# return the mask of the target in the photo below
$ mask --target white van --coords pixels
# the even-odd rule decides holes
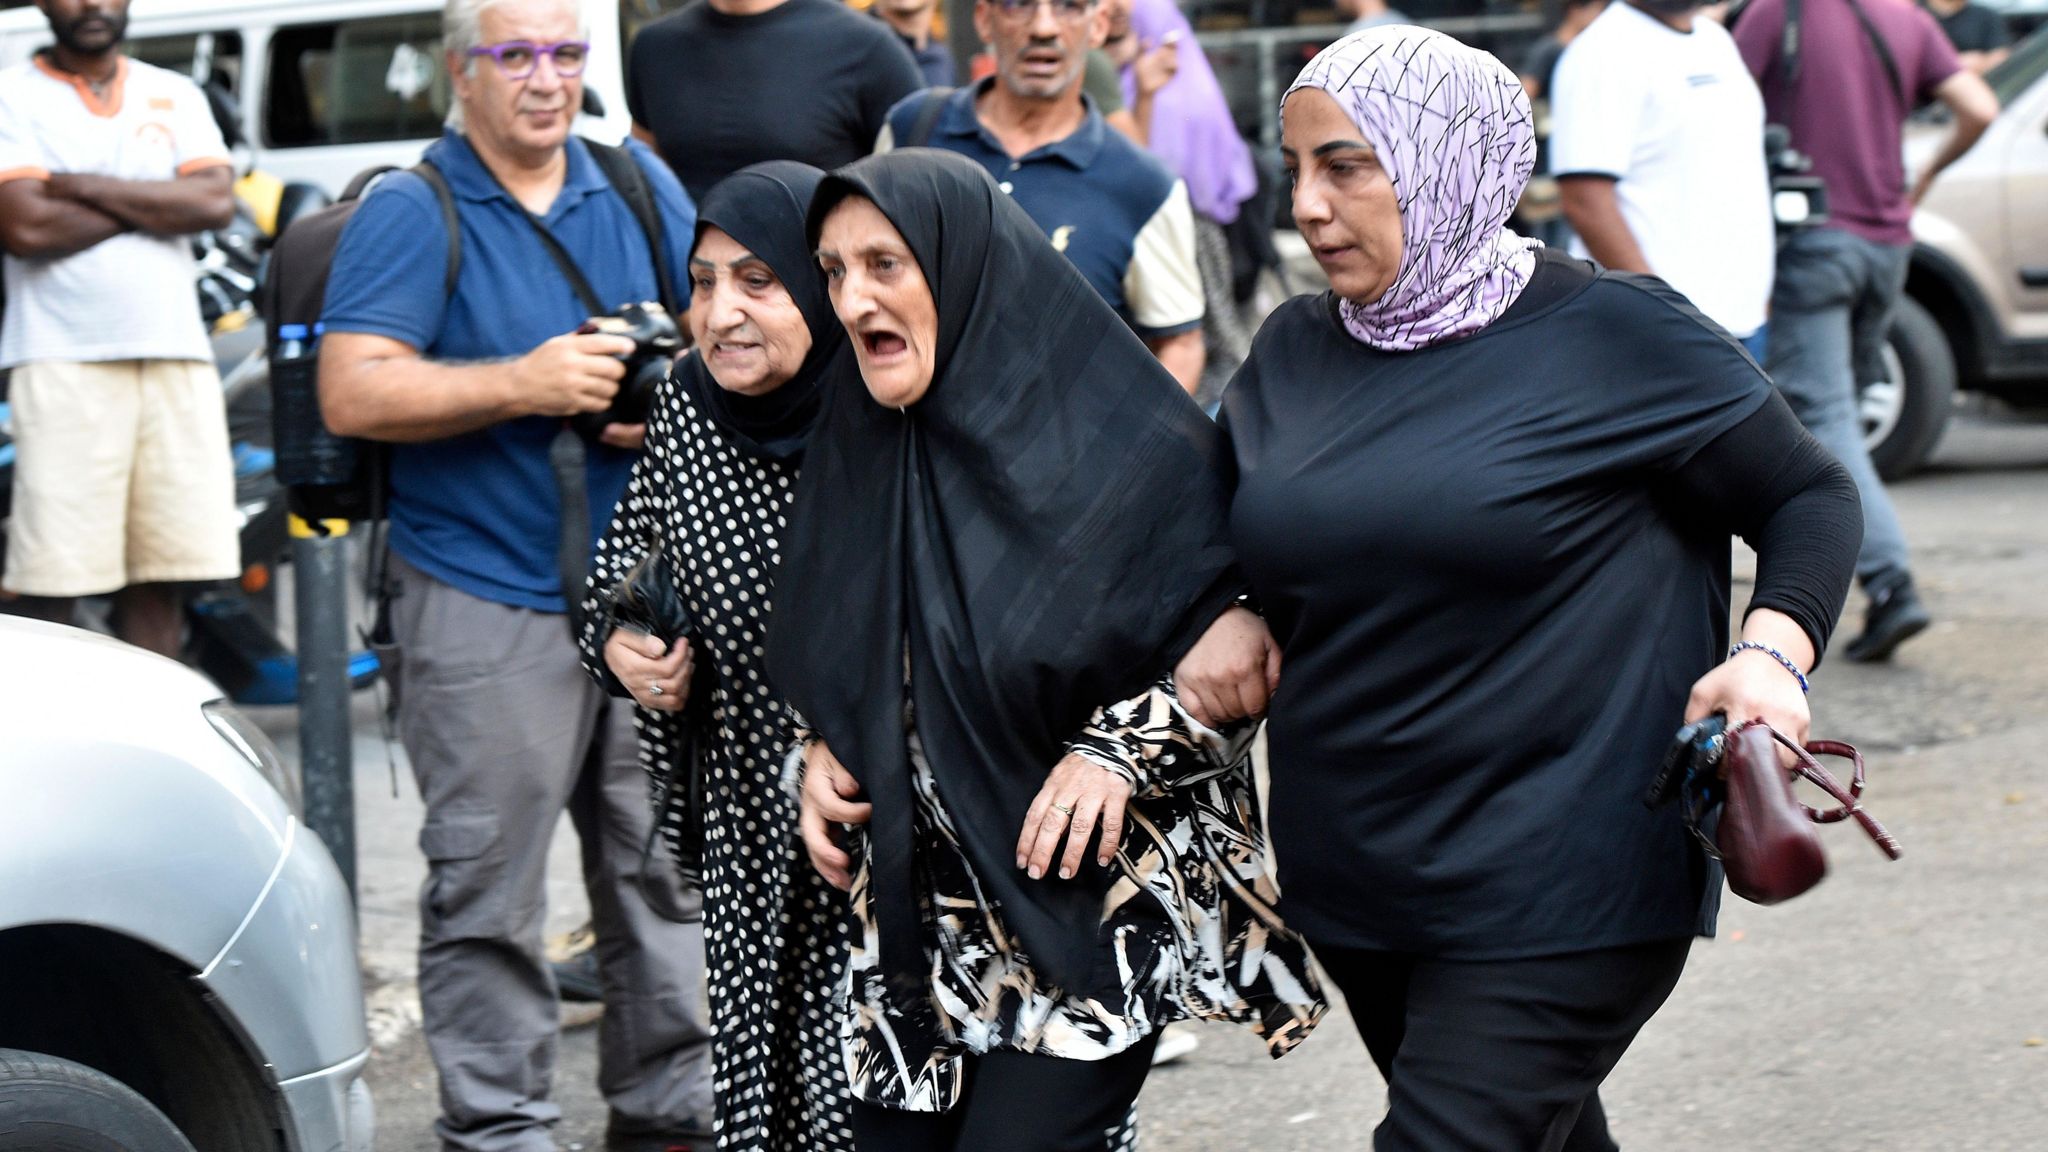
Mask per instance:
[[[450,97],[440,42],[441,0],[133,0],[125,50],[137,58],[225,88],[237,101],[253,165],[287,182],[306,181],[336,194],[358,171],[376,164],[410,165],[441,132]],[[631,127],[622,87],[626,45],[645,23],[681,7],[685,0],[582,0],[593,50],[585,76],[586,112],[577,129],[594,139],[617,143]],[[46,20],[37,8],[0,10],[0,67],[18,63],[52,42]]]

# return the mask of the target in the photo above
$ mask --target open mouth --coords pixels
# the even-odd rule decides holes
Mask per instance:
[[[871,360],[886,360],[899,355],[907,350],[907,341],[899,334],[886,330],[874,330],[861,333],[860,337],[863,349]]]
[[[1020,64],[1026,72],[1036,75],[1046,75],[1056,73],[1065,66],[1065,54],[1056,50],[1044,50],[1028,50],[1021,55]]]
[[[761,345],[753,342],[725,341],[716,341],[712,346],[713,354],[722,357],[734,357],[748,354],[758,350]]]

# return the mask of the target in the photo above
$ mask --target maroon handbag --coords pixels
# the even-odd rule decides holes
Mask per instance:
[[[1903,852],[1897,840],[1860,804],[1866,777],[1863,759],[1854,747],[1837,741],[1816,740],[1803,747],[1759,720],[1737,728],[1725,738],[1718,771],[1725,799],[1709,850],[1723,862],[1730,889],[1743,898],[1762,905],[1776,904],[1807,892],[1826,876],[1826,861],[1815,826],[1853,817],[1887,857],[1897,860]],[[1803,777],[1839,802],[1838,807],[1822,811],[1801,803],[1793,793],[1793,780]],[[1847,789],[1815,758],[1819,755],[1844,757],[1854,765]],[[1794,767],[1786,770],[1776,749],[1782,745],[1796,756]]]

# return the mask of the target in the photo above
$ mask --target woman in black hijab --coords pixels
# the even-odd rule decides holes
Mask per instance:
[[[792,1152],[847,1148],[845,1078],[824,1019],[849,947],[847,901],[806,866],[796,836],[796,806],[778,782],[789,722],[781,699],[764,677],[761,657],[784,519],[822,392],[833,378],[856,379],[843,330],[833,316],[804,232],[804,211],[823,173],[792,161],[747,168],[717,185],[702,203],[691,260],[693,352],[679,362],[653,404],[645,451],[599,549],[591,588],[607,590],[657,546],[693,619],[710,667],[696,666],[689,643],[674,644],[613,624],[610,600],[594,591],[584,608],[586,665],[615,691],[636,701],[643,762],[670,803],[659,818],[681,856],[684,826],[693,845],[701,837],[701,884],[714,1037],[713,1068],[719,1148]],[[689,811],[681,782],[702,771],[702,812]],[[694,692],[700,698],[688,714],[712,718],[691,740],[683,715]]]
[[[851,887],[865,933],[853,959],[843,1036],[861,1151],[1100,1149],[1141,1088],[1159,1028],[1186,1015],[1238,1020],[1264,1034],[1276,1055],[1298,1043],[1322,1011],[1301,943],[1275,919],[1249,772],[1250,725],[1219,733],[1195,723],[1175,698],[1167,672],[1242,589],[1226,539],[1218,435],[1202,413],[978,165],[949,154],[909,149],[848,165],[821,184],[809,221],[839,318],[852,336],[862,380],[833,380],[800,487],[768,658],[777,680],[807,721],[804,838],[822,872]],[[826,825],[870,819],[856,874]]]

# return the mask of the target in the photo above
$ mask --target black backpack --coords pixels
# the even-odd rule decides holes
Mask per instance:
[[[311,333],[323,312],[328,279],[340,238],[357,208],[383,177],[398,169],[382,165],[357,174],[335,203],[289,224],[275,240],[260,291],[270,353],[277,480],[292,489],[294,512],[306,520],[340,519],[366,521],[383,516],[385,455],[380,445],[333,435],[320,417],[316,356],[308,340],[304,356],[285,356],[281,331],[294,328]],[[677,312],[663,223],[647,177],[626,148],[585,140],[590,154],[636,218],[648,243],[661,301],[673,314]],[[462,261],[461,234],[455,201],[443,175],[424,159],[411,169],[434,190],[450,241],[443,290],[449,296],[455,289]]]

